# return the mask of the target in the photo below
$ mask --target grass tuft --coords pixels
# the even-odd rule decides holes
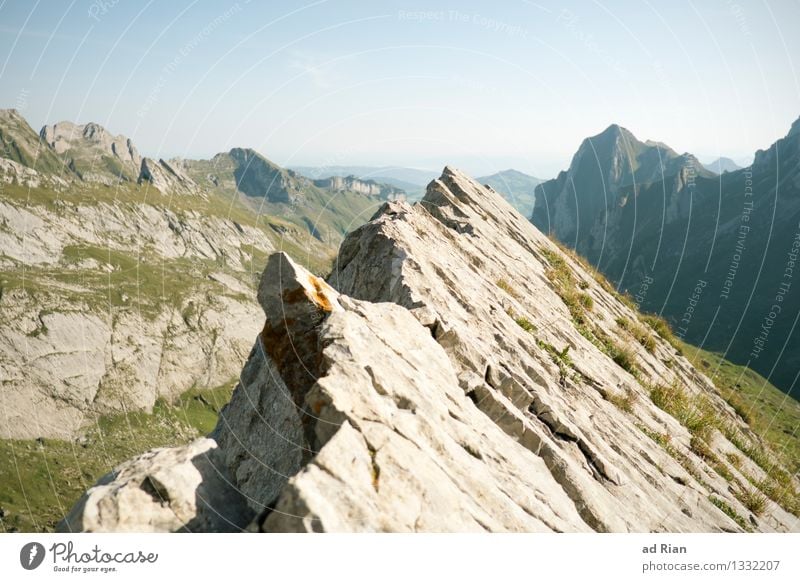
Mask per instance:
[[[608,401],[621,410],[628,413],[632,413],[635,404],[638,400],[638,394],[630,388],[626,388],[623,393],[612,393],[607,396]]]
[[[496,284],[498,288],[502,290],[512,297],[518,300],[520,299],[520,295],[518,291],[511,286],[506,280],[501,278],[497,280]]]
[[[736,510],[723,500],[711,494],[708,499],[714,505],[739,525],[743,529],[746,531],[753,531],[746,519],[736,512]]]
[[[703,395],[692,395],[676,383],[669,386],[658,384],[651,387],[650,392],[651,400],[660,408],[674,417],[693,434],[705,440],[709,437],[714,428],[718,427],[717,415],[708,398]]]
[[[631,334],[648,352],[653,353],[655,350],[656,342],[652,334],[642,325],[627,318],[621,317],[616,320],[618,326]]]
[[[728,468],[712,450],[704,440],[693,434],[690,441],[690,449],[698,456],[704,460],[722,477],[727,481],[731,482],[734,480],[734,476]]]
[[[662,317],[652,314],[644,314],[640,316],[641,321],[648,325],[652,329],[663,339],[669,343],[679,354],[683,355],[683,347],[680,341],[674,335],[667,321]]]
[[[636,355],[633,349],[628,344],[614,344],[610,355],[613,361],[622,368],[630,373],[635,377],[639,377],[638,369],[636,365]]]
[[[762,492],[757,489],[749,487],[745,487],[734,492],[735,497],[750,511],[756,516],[762,515],[766,509],[768,501],[766,496]]]

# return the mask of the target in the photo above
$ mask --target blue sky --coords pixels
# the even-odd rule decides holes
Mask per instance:
[[[747,1],[535,2],[508,0],[501,2],[363,2],[334,0],[311,2],[213,2],[199,1],[135,2],[130,0],[0,1],[0,107],[17,107],[35,128],[60,120],[93,121],[132,138],[142,153],[153,156],[206,157],[234,146],[252,147],[282,165],[402,165],[435,169],[450,162],[478,174],[512,166],[547,178],[566,166],[581,140],[617,122],[642,139],[656,139],[706,160],[722,155],[744,160],[785,134],[800,112],[800,47],[800,3]]]

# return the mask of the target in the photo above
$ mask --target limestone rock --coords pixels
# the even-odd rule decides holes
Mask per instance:
[[[0,424],[0,438],[73,438],[97,414],[127,410],[150,410],[158,398],[172,399],[191,387],[216,387],[237,377],[260,325],[253,281],[247,271],[253,252],[268,253],[274,245],[261,230],[226,219],[143,204],[84,204],[24,205],[11,198],[0,200],[0,260],[6,262],[0,297],[0,370],[3,380],[0,404],[6,411]],[[200,267],[207,260],[217,264],[213,276],[196,275],[191,291],[178,306],[162,299],[159,291],[136,294],[149,270],[167,285],[171,284],[173,260]],[[128,278],[113,257],[122,257],[139,268],[130,273],[130,297],[113,306],[108,303],[117,281]],[[25,278],[18,276],[24,264]]]
[[[218,460],[255,517],[249,531],[671,531],[739,531],[743,529],[710,501],[715,498],[747,516],[730,483],[716,473],[690,443],[688,429],[651,402],[644,383],[680,384],[692,394],[702,394],[720,417],[750,438],[756,438],[717,394],[712,384],[668,344],[657,338],[652,353],[625,337],[615,321],[637,315],[491,190],[448,167],[418,205],[387,201],[372,221],[347,236],[328,283],[309,273],[282,253],[271,255],[259,286],[258,299],[266,317],[233,395],[211,437],[218,443]],[[556,267],[592,299],[591,320],[577,324],[550,272]],[[749,517],[753,530],[797,531],[798,520],[771,504],[762,518]],[[635,354],[638,378],[622,368],[602,349],[604,341],[624,341]],[[732,445],[717,431],[707,441],[721,459]],[[614,405],[614,395],[629,394],[628,409]],[[122,514],[107,523],[111,530],[133,518]],[[668,449],[651,438],[650,434],[670,434]],[[758,479],[764,476],[754,464],[745,469]],[[124,476],[104,485],[124,486]],[[135,513],[137,500],[123,509]]]
[[[631,310],[606,292],[582,267],[567,257],[498,195],[453,168],[446,168],[441,178],[432,183],[420,204],[388,203],[375,219],[352,233],[343,244],[330,283],[341,292],[367,301],[396,303],[412,309],[424,308],[438,315],[432,331],[455,365],[460,384],[476,401],[478,407],[517,440],[535,441],[535,452],[545,460],[589,527],[601,531],[702,531],[727,529],[732,523],[707,501],[709,493],[741,507],[728,491],[728,483],[712,473],[708,490],[698,485],[664,449],[645,436],[639,425],[653,432],[683,432],[688,446],[689,434],[652,403],[644,386],[578,331],[571,314],[547,276],[550,255],[563,259],[576,283],[594,300],[591,319],[601,337],[618,336],[617,319],[637,319]],[[713,391],[713,386],[660,339],[653,355],[631,340],[622,339],[634,350],[645,382],[671,384],[673,380],[710,396],[723,418],[737,422],[726,403]],[[638,406],[633,416],[615,407],[606,398],[613,393],[633,394]],[[682,450],[693,463],[705,466],[688,448]],[[555,356],[569,353],[569,365]],[[519,321],[531,323],[527,331]],[[668,475],[679,477],[682,485]]]
[[[66,188],[68,184],[67,180],[57,175],[40,173],[34,169],[23,165],[10,159],[0,157],[0,187],[4,184],[14,184],[29,188],[48,187],[58,192]]]
[[[45,125],[40,132],[40,136],[83,180],[111,185],[120,181],[136,181],[141,163],[141,158],[131,140],[121,135],[113,135],[97,123],[91,123],[80,125],[67,121],[63,121],[52,125]]]
[[[138,178],[139,183],[148,183],[163,194],[196,195],[200,193],[200,189],[194,181],[180,169],[180,167],[176,164],[168,162],[162,159],[155,161],[149,158],[143,158],[141,162],[141,166]]]
[[[201,438],[185,446],[168,449],[156,449],[123,464],[104,477],[81,498],[69,514],[56,528],[61,532],[139,532],[158,533],[173,532],[240,531],[248,522],[251,515],[240,493],[230,485],[224,469],[218,458],[216,444],[212,439]]]
[[[345,192],[343,191],[358,192],[370,196],[378,197],[384,199],[397,198],[405,195],[404,191],[387,184],[379,183],[373,180],[365,180],[351,175],[346,177],[338,176],[333,176],[326,178],[313,180],[314,185],[320,188],[333,192]]]
[[[264,530],[315,531],[402,531],[587,529],[541,459],[531,455],[479,412],[461,389],[446,354],[424,327],[406,309],[390,304],[372,305],[342,296],[282,254],[271,256],[259,290],[259,299],[268,318],[230,405],[223,412],[215,435],[227,456],[232,475],[257,512],[275,506],[261,526]],[[535,486],[525,487],[512,477],[515,473],[529,475]]]

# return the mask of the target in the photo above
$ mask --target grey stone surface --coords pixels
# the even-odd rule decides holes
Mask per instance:
[[[10,200],[0,200],[0,261],[4,264],[2,278],[20,279],[11,286],[4,283],[0,301],[0,379],[0,438],[73,438],[95,414],[125,410],[150,410],[158,397],[172,399],[191,387],[217,387],[237,376],[261,325],[251,277],[247,270],[253,251],[267,253],[274,247],[263,231],[226,219],[145,204],[86,204],[22,205]],[[144,294],[116,307],[90,298],[110,292],[108,277],[119,277],[114,266],[97,257],[80,258],[85,247],[100,248],[151,265],[165,264],[164,277],[170,279],[169,260],[181,260],[202,267],[204,261],[215,261],[218,269],[205,278],[201,275],[180,305]],[[158,303],[154,313],[145,313],[142,306]]]
[[[57,526],[58,532],[138,532],[147,533],[229,531],[241,531],[252,517],[243,497],[233,486],[219,458],[216,444],[212,439],[201,438],[187,445],[168,449],[155,449],[121,465],[104,477],[80,499],[68,515]]]
[[[297,266],[285,253],[272,255],[257,293],[267,318],[230,403],[223,412],[214,435],[224,467],[256,516],[250,531],[583,531],[644,532],[741,531],[741,527],[710,502],[712,495],[746,516],[755,531],[798,531],[798,520],[770,502],[763,517],[750,515],[727,482],[690,448],[690,432],[649,400],[646,384],[676,382],[693,394],[703,394],[720,417],[755,438],[693,365],[659,337],[651,354],[616,325],[617,318],[636,319],[636,314],[511,208],[497,193],[481,186],[457,170],[447,168],[418,205],[388,202],[372,221],[348,235],[328,283]],[[580,331],[547,273],[555,260],[562,260],[578,287],[592,298],[591,321],[596,330],[628,345],[635,355],[639,378],[632,376]],[[708,445],[722,457],[732,446],[721,433],[713,431]],[[670,451],[657,443],[644,432],[670,434]],[[630,394],[630,411],[613,405],[613,395]],[[761,479],[760,469],[752,463],[746,470]]]

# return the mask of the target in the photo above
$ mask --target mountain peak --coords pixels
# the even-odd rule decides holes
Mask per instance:
[[[629,130],[613,123],[601,133],[583,140],[572,160],[569,169],[557,177],[538,186],[535,206],[531,217],[537,227],[554,234],[561,240],[579,240],[579,251],[590,256],[590,260],[598,260],[602,253],[609,254],[617,251],[609,248],[604,233],[618,227],[615,221],[621,220],[621,215],[614,210],[623,206],[632,192],[635,196],[645,185],[667,180],[670,192],[683,187],[682,176],[690,166],[698,176],[710,177],[711,173],[706,170],[689,154],[680,155],[663,143],[651,141],[641,142]]]
[[[265,164],[276,170],[283,170],[280,166],[268,159],[253,148],[241,147],[236,147],[231,149],[228,153],[234,160],[240,163],[247,163],[257,160],[261,163]]]
[[[139,176],[142,159],[131,140],[123,135],[114,135],[98,123],[90,122],[82,125],[69,121],[63,121],[50,125],[46,125],[40,130],[39,137],[83,179],[87,181],[108,184],[116,183],[120,181],[135,181]]]
[[[734,161],[727,157],[721,157],[708,164],[702,164],[705,168],[717,174],[722,174],[726,172],[732,172],[742,168]]]
[[[63,174],[70,175],[69,171],[64,167],[64,163],[59,159],[32,128],[18,110],[13,109],[0,109],[0,156],[11,161],[41,173],[59,177]]]
[[[613,123],[604,130],[593,138],[591,139],[600,139],[606,137],[614,138],[616,139],[623,138],[638,141],[636,137],[627,129],[615,123]]]
[[[576,154],[576,157],[588,156],[592,159],[598,158],[599,159],[619,156],[620,152],[629,150],[632,147],[636,148],[645,147],[629,130],[617,124],[611,124],[604,130],[598,134],[584,139]]]
[[[617,134],[627,130],[618,124],[612,123],[600,134]]]
[[[298,199],[300,195],[300,182],[305,179],[298,178],[296,174],[282,168],[251,148],[237,148],[230,149],[229,155],[236,165],[234,172],[236,186],[239,191],[252,198],[263,198],[270,203],[288,204]]]
[[[467,177],[466,175],[454,166],[446,165],[443,169],[440,179],[444,179],[446,177]]]

